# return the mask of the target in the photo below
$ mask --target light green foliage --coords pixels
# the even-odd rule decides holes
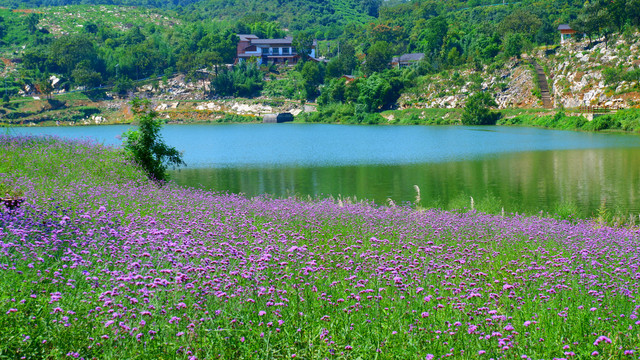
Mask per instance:
[[[172,165],[177,166],[184,165],[181,155],[176,149],[165,144],[160,134],[162,124],[156,119],[157,113],[151,108],[149,100],[135,99],[131,102],[132,110],[137,116],[139,123],[139,129],[129,131],[123,134],[123,148],[130,153],[133,158],[145,171],[150,179],[158,181],[162,181],[167,180],[168,176],[166,172],[167,165]]]
[[[359,90],[358,105],[359,103],[365,112],[375,112],[383,107],[385,98],[387,98],[387,93],[391,90],[391,86],[388,81],[375,72],[373,75],[360,83]]]
[[[514,57],[520,57],[522,50],[524,46],[524,41],[522,35],[519,33],[510,33],[505,37],[504,44],[504,52],[507,56]]]
[[[465,105],[461,120],[464,125],[491,125],[495,124],[500,115],[499,112],[490,111],[490,107],[497,107],[497,104],[489,92],[479,92],[467,98],[467,102]]]
[[[265,81],[264,86],[262,91],[262,95],[271,98],[286,98],[290,99],[301,100],[305,98],[304,89],[304,82],[299,71],[290,71],[284,78],[274,79],[269,81]]]

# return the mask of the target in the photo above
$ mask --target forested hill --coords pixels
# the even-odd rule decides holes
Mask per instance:
[[[245,19],[251,22],[255,20],[264,21],[277,21],[283,26],[292,30],[324,30],[335,28],[333,36],[338,36],[338,26],[354,22],[361,23],[372,20],[377,16],[383,0],[167,0],[0,0],[0,6],[10,8],[33,8],[72,5],[111,5],[134,6],[175,10],[189,20],[201,20],[214,19],[234,21]]]
[[[57,6],[76,5],[110,5],[133,6],[139,6],[161,8],[174,8],[180,6],[186,6],[201,0],[0,0],[0,6],[11,8],[32,8]]]
[[[372,20],[378,16],[378,11],[382,1],[378,0],[270,0],[266,1],[260,0],[202,0],[192,6],[201,10],[197,13],[203,18],[215,18],[232,20],[246,18],[255,19],[263,21],[278,21],[290,30],[327,29],[340,25],[356,22],[361,23]],[[336,37],[339,33],[336,27],[333,34],[329,34],[329,37]]]

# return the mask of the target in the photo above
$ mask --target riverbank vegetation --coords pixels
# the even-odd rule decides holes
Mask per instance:
[[[500,119],[497,125],[519,125],[540,127],[554,129],[596,131],[611,131],[640,132],[640,109],[626,109],[607,114],[598,114],[590,121],[580,114],[566,114],[565,112],[559,111],[554,115],[539,116],[535,115],[518,115],[514,117]]]
[[[0,270],[3,280],[0,284],[0,352],[28,358],[232,358],[374,358],[434,359],[442,356],[531,358],[578,357],[631,358],[640,351],[635,333],[638,314],[633,298],[639,290],[635,278],[638,237],[637,229],[613,228],[588,220],[561,221],[551,218],[413,209],[409,207],[383,207],[328,199],[312,201],[260,197],[251,199],[169,185],[159,188],[118,151],[86,142],[2,135],[0,139],[0,174],[2,182],[20,190],[27,201],[14,210],[0,209]]]

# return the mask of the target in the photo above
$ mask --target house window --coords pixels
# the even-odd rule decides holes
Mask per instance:
[[[287,55],[290,53],[290,48],[286,47],[285,47],[283,48],[282,49],[282,54]]]
[[[262,47],[262,54],[267,54],[269,53],[269,49],[268,47],[264,47],[263,49]]]

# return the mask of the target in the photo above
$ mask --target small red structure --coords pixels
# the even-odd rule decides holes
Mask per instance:
[[[576,36],[577,31],[573,30],[568,24],[560,24],[558,28],[561,34],[561,44],[563,44],[567,41]]]

